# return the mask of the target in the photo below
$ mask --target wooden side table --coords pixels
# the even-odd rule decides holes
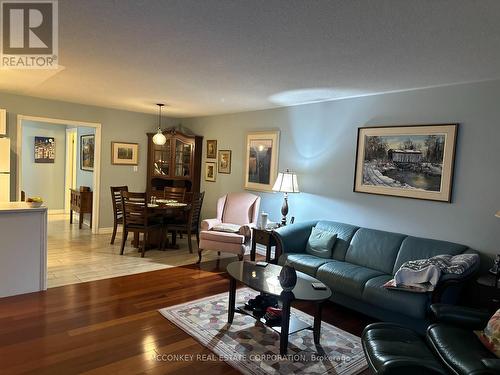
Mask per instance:
[[[251,261],[255,261],[256,253],[256,247],[257,243],[266,246],[266,262],[271,262],[271,250],[272,246],[276,246],[277,244],[275,239],[272,234],[273,230],[267,230],[263,229],[253,228],[252,231],[252,244],[250,257]],[[277,263],[276,254],[273,263]]]

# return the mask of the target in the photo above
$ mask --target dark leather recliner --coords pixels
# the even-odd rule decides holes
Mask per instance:
[[[370,367],[377,374],[391,375],[396,374],[410,375],[415,374],[450,374],[485,375],[500,374],[500,359],[483,346],[473,331],[484,329],[489,319],[491,314],[470,308],[441,304],[433,304],[431,308],[436,321],[428,327],[425,338],[420,336],[415,332],[403,326],[392,323],[375,323],[367,326],[362,335],[362,344]]]

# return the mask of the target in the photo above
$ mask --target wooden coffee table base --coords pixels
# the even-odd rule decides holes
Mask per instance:
[[[288,336],[304,329],[312,329],[315,344],[319,344],[321,331],[321,322],[323,301],[310,301],[316,304],[316,310],[314,318],[314,323],[312,327],[299,319],[291,316],[291,304],[294,300],[294,296],[292,292],[283,291],[279,297],[278,297],[282,304],[282,317],[280,326],[267,326],[280,334],[280,355],[286,355],[288,346]],[[251,316],[257,320],[261,319],[245,309],[236,307],[236,289],[237,281],[232,277],[230,277],[228,315],[228,323],[232,324],[235,312]]]

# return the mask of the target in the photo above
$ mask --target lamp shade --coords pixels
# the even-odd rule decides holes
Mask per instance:
[[[299,193],[299,188],[296,173],[290,172],[287,168],[286,172],[281,172],[279,173],[272,189],[274,191],[288,193]]]
[[[157,132],[153,137],[153,143],[157,145],[164,145],[166,142],[166,138],[164,134],[162,132],[160,128],[159,128]]]
[[[498,218],[500,218],[500,210],[496,212],[495,216]]]

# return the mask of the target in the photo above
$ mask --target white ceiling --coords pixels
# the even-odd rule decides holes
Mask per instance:
[[[492,0],[245,0],[59,0],[59,62],[65,67],[55,74],[37,71],[0,71],[0,90],[35,96],[143,112],[156,112],[155,103],[164,102],[168,104],[165,114],[182,117],[253,110],[305,102],[440,85],[500,78],[500,1]]]

